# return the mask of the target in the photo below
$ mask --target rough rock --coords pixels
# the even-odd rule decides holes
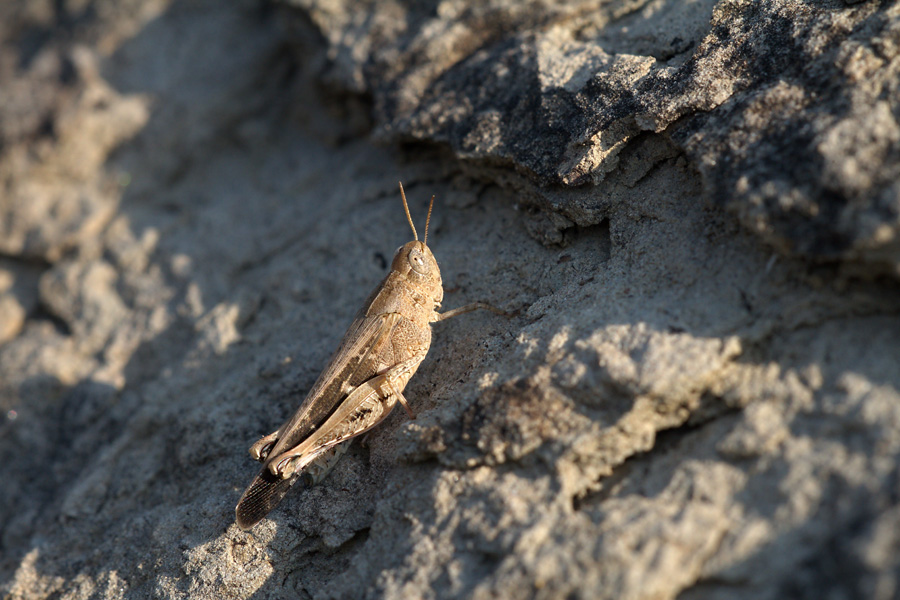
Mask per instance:
[[[900,592],[900,313],[898,236],[900,148],[900,13],[895,2],[702,1],[628,0],[568,3],[453,0],[423,3],[326,1],[14,2],[0,6],[0,442],[0,589],[10,599],[146,598],[895,598]],[[438,196],[428,240],[442,267],[446,309],[481,299],[515,312],[509,319],[479,312],[436,324],[430,354],[406,390],[418,418],[398,411],[346,454],[321,485],[291,494],[267,519],[247,533],[234,526],[234,503],[257,469],[245,450],[294,411],[398,246],[411,238],[395,185],[405,183],[414,220],[421,223],[430,194]]]
[[[865,2],[848,8],[842,2],[798,3],[792,0],[609,1],[561,3],[463,0],[418,4],[406,10],[394,2],[374,3],[363,19],[347,3],[312,0],[282,0],[297,9],[323,39],[321,77],[345,89],[372,95],[381,136],[392,139],[447,143],[458,157],[523,174],[536,204],[585,227],[607,218],[612,207],[596,198],[596,187],[619,169],[623,155],[656,133],[675,140],[703,176],[708,198],[732,211],[747,228],[783,253],[823,261],[859,262],[864,273],[900,275],[900,116],[900,8],[894,3]],[[558,199],[558,186],[577,187],[594,184],[573,198]]]

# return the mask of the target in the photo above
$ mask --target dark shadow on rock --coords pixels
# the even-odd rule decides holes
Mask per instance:
[[[86,380],[68,388],[54,377],[32,377],[24,383],[18,392],[20,399],[15,420],[6,420],[0,432],[0,479],[5,481],[0,519],[0,537],[2,541],[3,571],[10,572],[32,548],[29,542],[37,532],[55,529],[74,519],[92,518],[99,506],[65,505],[63,500],[70,491],[80,485],[79,477],[102,449],[111,441],[133,407],[111,386]]]

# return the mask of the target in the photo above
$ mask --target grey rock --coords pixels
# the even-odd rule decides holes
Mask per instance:
[[[17,336],[24,324],[25,316],[25,310],[13,295],[7,294],[0,294],[0,343],[5,342]]]
[[[900,301],[897,292],[897,10],[892,3],[699,1],[357,3],[309,1],[7,3],[0,10],[0,175],[0,479],[0,591],[8,598],[870,598],[893,599],[900,589],[897,527],[900,516]],[[348,452],[320,486],[294,492],[250,533],[234,526],[234,504],[257,468],[245,450],[295,410],[398,246],[411,237],[395,186],[405,183],[414,220],[421,221],[430,194],[438,196],[428,241],[441,264],[447,309],[480,299],[516,312],[511,319],[478,313],[435,324],[432,351],[406,389],[417,419],[398,411]]]
[[[686,151],[703,176],[707,197],[731,210],[747,228],[784,253],[825,261],[846,261],[868,275],[898,274],[898,175],[900,171],[900,101],[896,33],[900,17],[897,7],[872,2],[853,7],[777,0],[758,2],[571,2],[549,6],[543,2],[442,2],[401,11],[394,3],[375,3],[362,22],[340,3],[310,0],[283,0],[296,7],[327,43],[322,50],[322,77],[348,90],[373,95],[380,137],[390,140],[421,140],[447,143],[459,157],[478,162],[479,167],[515,169],[528,179],[533,202],[584,227],[607,217],[608,207],[588,211],[574,202],[556,202],[554,188],[599,184],[620,168],[622,152],[651,135],[664,135]]]
[[[38,51],[27,66],[8,74],[1,127],[4,138],[3,150],[0,154],[0,175],[3,179],[4,193],[0,200],[0,252],[53,262],[80,244],[98,236],[115,211],[120,182],[114,173],[104,172],[101,168],[112,149],[131,136],[146,121],[146,107],[139,98],[123,98],[106,84],[96,72],[95,57],[85,48],[76,46],[66,51],[50,47]]]

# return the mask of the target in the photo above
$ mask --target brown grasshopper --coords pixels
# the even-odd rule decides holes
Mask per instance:
[[[373,292],[346,332],[339,347],[293,417],[273,433],[262,438],[250,448],[250,454],[264,465],[236,505],[236,524],[243,529],[248,529],[265,517],[280,501],[295,482],[302,479],[307,488],[319,482],[347,449],[349,440],[366,432],[385,419],[398,402],[415,418],[402,391],[427,354],[431,343],[431,323],[483,308],[502,315],[507,314],[485,303],[477,302],[442,313],[437,313],[443,299],[442,281],[438,265],[426,242],[434,196],[429,207],[424,240],[419,242],[401,182],[400,189],[404,209],[415,239],[398,249],[393,258],[390,273]]]

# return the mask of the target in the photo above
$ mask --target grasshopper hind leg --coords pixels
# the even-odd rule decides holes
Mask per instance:
[[[387,417],[397,402],[403,404],[412,419],[414,415],[402,395],[402,391],[411,372],[411,365],[417,365],[421,357],[416,355],[408,361],[400,363],[383,373],[375,376],[356,387],[316,432],[296,446],[269,458],[267,465],[273,476],[288,478],[314,461],[320,460],[322,454],[331,448],[368,431]]]
[[[264,462],[277,441],[278,437],[279,431],[276,431],[263,437],[250,447],[249,452],[254,459],[260,462]]]

